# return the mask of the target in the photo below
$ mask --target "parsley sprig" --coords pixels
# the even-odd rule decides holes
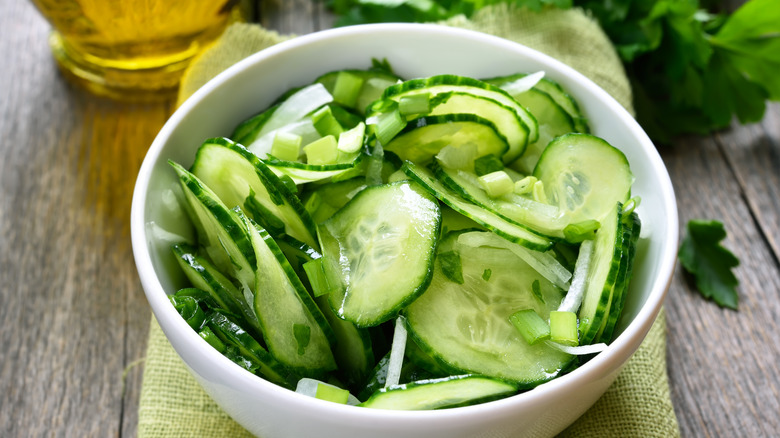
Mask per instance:
[[[732,14],[716,11],[713,0],[328,0],[329,7],[339,17],[337,25],[377,22],[427,22],[443,20],[459,14],[470,16],[478,9],[497,3],[511,3],[537,11],[546,7],[568,8],[577,7],[585,9],[597,19],[614,45],[624,64],[633,88],[638,120],[656,142],[668,142],[677,135],[689,133],[704,134],[727,127],[735,116],[741,123],[755,122],[763,117],[767,100],[780,100],[780,12],[776,0],[750,0]]]

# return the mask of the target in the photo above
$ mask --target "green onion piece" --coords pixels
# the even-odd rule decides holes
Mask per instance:
[[[214,348],[221,353],[224,353],[226,350],[226,346],[212,330],[207,326],[205,326],[198,332],[199,336],[205,340]]]
[[[477,176],[481,176],[492,173],[498,171],[504,170],[504,165],[500,158],[492,154],[490,154],[477,158],[474,162],[474,170]]]
[[[333,135],[328,135],[314,141],[303,147],[305,153],[307,158],[307,163],[313,165],[332,164],[336,162],[338,156],[337,141]]]
[[[299,135],[293,133],[283,132],[277,132],[274,137],[271,149],[271,155],[281,160],[290,161],[297,161],[299,156],[302,137]]]
[[[400,114],[404,116],[417,115],[427,115],[430,111],[430,93],[421,93],[402,97],[399,101],[399,108]]]
[[[337,75],[332,95],[335,101],[345,106],[353,108],[355,105],[362,89],[364,81],[362,77],[346,71],[340,71]]]
[[[641,197],[637,196],[634,196],[627,201],[623,206],[621,214],[627,216],[632,214],[634,210],[638,207],[641,202]]]
[[[361,122],[353,128],[342,133],[338,136],[337,149],[341,152],[352,154],[359,151],[362,147],[365,133],[365,124]]]
[[[503,171],[497,171],[481,176],[478,179],[480,184],[490,197],[495,198],[499,197],[512,192],[514,187],[514,183],[507,173]]]
[[[537,181],[538,181],[536,177],[532,176],[527,176],[519,180],[514,183],[514,188],[513,190],[515,194],[521,195],[526,194],[531,192]]]
[[[534,309],[523,309],[510,315],[509,320],[520,333],[523,338],[531,345],[533,345],[541,341],[549,339],[551,335],[551,327],[538,315]]]
[[[308,278],[311,285],[314,297],[325,295],[330,293],[330,286],[327,280],[323,267],[322,258],[318,258],[307,262],[303,264],[303,268]]]
[[[492,270],[490,269],[485,269],[483,272],[482,276],[483,280],[487,282],[491,278],[492,274]]]
[[[597,221],[592,219],[568,225],[563,230],[564,237],[568,242],[577,243],[587,240],[594,240],[596,232],[599,228],[601,224]]]
[[[297,324],[293,324],[293,334],[296,341],[297,347],[297,351],[298,355],[304,355],[306,347],[309,345],[311,337],[311,327],[305,324],[299,324],[295,323]]]
[[[313,124],[317,132],[324,137],[331,135],[335,137],[341,134],[344,130],[343,128],[333,114],[330,107],[326,105],[315,111],[313,115],[311,116]]]
[[[544,186],[542,181],[536,181],[533,185],[531,190],[533,198],[535,201],[546,204],[548,203],[546,194],[544,190]]]
[[[330,385],[319,383],[316,390],[315,397],[322,400],[343,404],[347,404],[349,396],[349,390],[343,389]]]
[[[550,311],[550,340],[563,345],[572,346],[577,346],[578,344],[577,318],[575,312],[561,311]]]
[[[376,116],[369,118],[366,123],[370,124],[369,120],[376,125],[376,136],[379,143],[386,146],[397,134],[403,130],[406,125],[406,122],[397,107],[389,111],[381,113]]]

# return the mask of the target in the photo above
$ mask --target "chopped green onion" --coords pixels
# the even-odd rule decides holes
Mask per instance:
[[[400,132],[405,128],[406,122],[397,107],[386,112],[383,112],[375,116],[369,117],[366,121],[367,124],[374,124],[376,127],[376,137],[379,143],[383,145],[387,144]]]
[[[227,349],[226,345],[219,338],[208,326],[204,327],[198,332],[199,336],[205,340],[214,348],[221,353],[225,353]]]
[[[315,394],[315,398],[327,401],[343,404],[347,404],[349,397],[349,390],[339,388],[331,385],[327,385],[323,383],[319,383]]]
[[[304,146],[303,149],[306,155],[308,164],[317,165],[328,164],[332,164],[336,162],[338,154],[337,143],[336,137],[332,135],[327,135]]]
[[[548,203],[546,194],[544,190],[544,186],[542,181],[535,181],[532,187],[532,195],[534,200],[544,204]]]
[[[333,114],[330,106],[326,105],[314,112],[314,113],[311,117],[315,128],[320,135],[325,136],[331,135],[337,138],[344,130],[343,128]]]
[[[592,219],[568,225],[563,230],[564,237],[568,242],[577,243],[587,240],[591,240],[595,238],[596,231],[600,228],[600,224],[598,221]]]
[[[297,355],[304,355],[306,347],[309,345],[311,338],[311,327],[305,324],[299,324],[295,323],[297,324],[293,324],[293,334],[296,341],[297,347]]]
[[[641,197],[637,196],[634,196],[627,201],[623,206],[621,214],[627,216],[631,214],[639,205],[641,201]]]
[[[523,309],[512,314],[509,318],[510,321],[529,345],[533,345],[541,341],[549,339],[551,335],[551,330],[549,325],[538,315],[534,309]]]
[[[290,161],[297,161],[300,153],[300,148],[302,140],[301,136],[293,133],[277,131],[274,136],[270,154],[281,160]]]
[[[341,152],[352,154],[359,151],[362,147],[365,134],[365,124],[361,121],[355,127],[340,134],[338,138],[337,149]]]
[[[302,265],[311,286],[314,297],[318,297],[324,295],[330,294],[330,286],[324,271],[322,260],[322,258],[318,258],[307,262]]]
[[[550,311],[550,340],[563,345],[572,346],[577,346],[578,344],[577,318],[575,312],[561,311]]]
[[[478,180],[480,184],[490,197],[495,198],[499,197],[512,192],[514,187],[514,183],[506,172],[499,170],[479,177]]]
[[[490,154],[477,158],[474,162],[474,170],[477,176],[481,176],[495,172],[504,170],[504,165],[500,158],[492,154]]]
[[[430,111],[430,93],[421,93],[402,97],[399,101],[399,111],[402,116],[419,115],[427,115]]]
[[[516,194],[521,195],[526,194],[531,192],[537,181],[538,181],[536,177],[532,176],[527,176],[515,182],[513,192]]]
[[[458,284],[463,284],[464,282],[462,268],[462,264],[459,252],[451,250],[438,253],[437,256],[443,274],[450,280]]]
[[[362,77],[346,71],[340,71],[337,75],[333,91],[333,97],[336,102],[349,107],[354,107],[363,86],[364,80]]]
[[[490,269],[485,269],[483,272],[482,276],[483,280],[487,282],[490,278],[492,275],[492,270]]]

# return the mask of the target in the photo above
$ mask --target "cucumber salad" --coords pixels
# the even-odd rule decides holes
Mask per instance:
[[[439,409],[480,403],[517,394],[577,368],[611,342],[623,308],[641,225],[630,193],[634,178],[624,153],[592,134],[574,98],[541,71],[481,79],[450,75],[406,80],[395,75],[387,63],[374,60],[372,68],[335,71],[317,78],[312,84],[287,91],[271,106],[239,124],[230,137],[205,139],[189,169],[170,161],[181,187],[180,203],[195,230],[196,241],[174,243],[171,250],[191,285],[169,296],[176,310],[203,339],[242,368],[282,387],[333,402],[382,409]]]

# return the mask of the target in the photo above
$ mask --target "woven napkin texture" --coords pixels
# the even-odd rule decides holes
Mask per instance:
[[[483,9],[469,19],[457,17],[441,24],[485,32],[519,42],[557,58],[578,70],[609,92],[627,108],[631,109],[631,90],[621,64],[610,43],[596,22],[581,11],[552,9],[536,12],[503,5]],[[663,309],[643,344],[602,398],[584,415],[559,436],[566,437],[678,437],[679,431],[670,395],[666,371],[666,332],[665,315]],[[143,438],[201,437],[251,437],[249,433],[231,419],[197,384],[166,339],[157,322],[152,319],[139,406],[138,437]],[[248,55],[289,38],[254,25],[238,23],[229,28],[220,41],[207,51],[192,65],[183,81],[180,94],[180,102],[218,73]]]

